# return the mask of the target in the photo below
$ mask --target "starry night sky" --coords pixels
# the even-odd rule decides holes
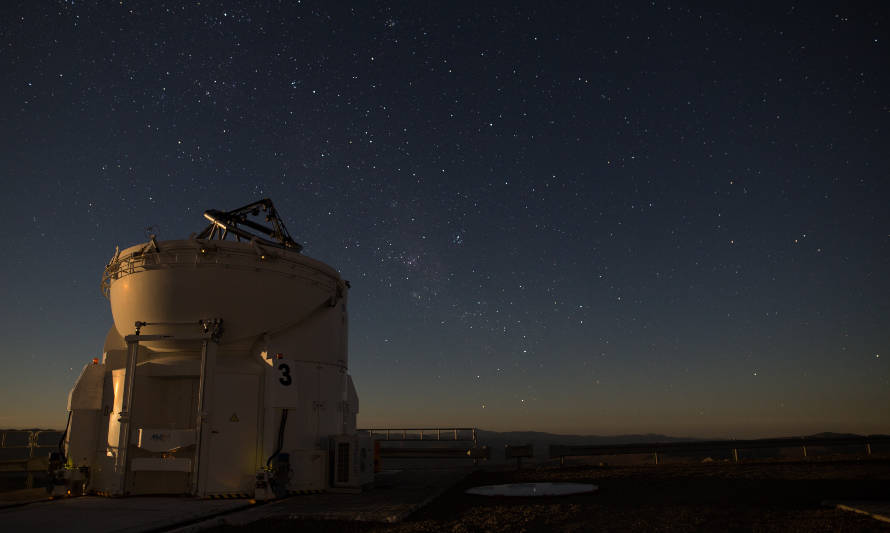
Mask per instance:
[[[890,432],[890,134],[890,18],[885,4],[739,3],[733,7],[664,2],[602,3],[468,2],[464,3],[278,2],[28,2],[0,6],[0,171],[5,219],[0,262],[0,426],[64,426],[67,393],[84,363],[99,353],[112,316],[98,284],[112,252],[158,234],[159,240],[182,238],[205,227],[204,209],[232,209],[262,197],[272,198],[304,253],[333,265],[350,281],[350,366],[361,399],[360,426],[451,425],[596,434],[650,432],[707,437],[783,436],[823,431]]]

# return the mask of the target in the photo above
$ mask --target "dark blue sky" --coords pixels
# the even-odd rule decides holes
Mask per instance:
[[[151,225],[162,239],[184,238],[204,227],[204,209],[229,209],[270,196],[306,254],[331,264],[351,281],[350,364],[361,400],[360,425],[454,425],[583,433],[655,432],[703,436],[778,436],[820,431],[890,432],[886,408],[890,403],[890,213],[890,95],[888,11],[882,4],[747,3],[733,7],[661,2],[609,4],[465,3],[437,6],[412,2],[333,6],[326,2],[68,2],[5,2],[0,9],[0,159],[6,228],[2,233],[0,324],[0,426],[63,426],[66,394],[83,364],[99,353],[112,317],[98,281],[114,249],[144,241]]]

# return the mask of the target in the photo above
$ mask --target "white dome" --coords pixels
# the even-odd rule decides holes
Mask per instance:
[[[196,337],[201,334],[199,320],[223,319],[223,333],[220,339],[221,349],[240,349],[249,347],[259,335],[289,327],[321,306],[334,304],[345,290],[345,284],[335,269],[292,250],[267,247],[248,242],[193,239],[145,243],[125,249],[113,260],[106,270],[104,283],[107,288],[116,330],[123,336],[136,333],[136,321],[150,323],[141,329],[142,335],[168,334],[180,337]],[[155,341],[142,343],[153,350],[164,351],[187,349],[181,343]]]

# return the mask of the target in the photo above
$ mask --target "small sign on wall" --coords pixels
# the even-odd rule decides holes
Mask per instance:
[[[298,397],[296,373],[298,369],[296,363],[292,360],[284,358],[275,358],[272,365],[266,369],[266,388],[269,394],[269,407],[276,408],[297,408]]]

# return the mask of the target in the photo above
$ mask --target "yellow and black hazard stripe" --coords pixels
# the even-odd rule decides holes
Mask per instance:
[[[319,489],[305,489],[303,490],[289,490],[287,495],[295,495],[314,494],[318,494],[324,492],[323,490]]]
[[[245,493],[218,493],[216,494],[212,494],[208,495],[208,498],[213,499],[234,499],[251,498],[252,495]]]

